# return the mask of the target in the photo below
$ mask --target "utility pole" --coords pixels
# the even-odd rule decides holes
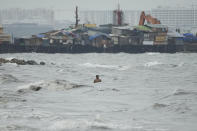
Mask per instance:
[[[75,24],[75,28],[79,27],[78,26],[79,21],[80,21],[78,17],[78,6],[76,6],[75,16],[76,20]]]

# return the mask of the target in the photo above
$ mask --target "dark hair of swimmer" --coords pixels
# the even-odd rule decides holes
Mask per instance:
[[[95,78],[94,83],[101,82],[101,79],[99,79],[99,75],[96,75],[96,80]]]

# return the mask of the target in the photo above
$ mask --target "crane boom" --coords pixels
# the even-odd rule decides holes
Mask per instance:
[[[145,12],[143,11],[142,10],[140,18],[139,25],[144,25],[145,21],[145,19],[148,23],[153,24],[161,24],[161,22],[156,18],[154,18],[150,15],[145,15]]]

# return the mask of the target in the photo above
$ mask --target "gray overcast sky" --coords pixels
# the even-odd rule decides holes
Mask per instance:
[[[160,5],[169,6],[179,6],[192,5],[190,4],[196,0],[194,0],[0,0],[1,9],[2,8],[17,8],[15,7],[24,8],[46,8],[61,9],[65,9],[69,10],[73,8],[76,4],[77,5],[82,9],[86,10],[87,9],[93,10],[94,9],[100,10],[113,9],[115,8],[118,2],[119,1],[120,4],[122,8],[127,9],[148,9],[156,7]]]
[[[195,0],[0,0],[1,9],[6,8],[41,8],[54,9],[58,15],[55,17],[61,17],[61,13],[65,14],[65,13],[69,14],[73,14],[75,6],[77,5],[79,6],[79,10],[111,10],[116,8],[119,1],[122,10],[147,10],[158,7],[158,6],[183,7],[188,7],[192,5],[192,3],[196,3]]]

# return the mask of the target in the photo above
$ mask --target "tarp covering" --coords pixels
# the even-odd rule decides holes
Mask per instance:
[[[192,42],[197,42],[197,37],[190,33],[186,33],[182,35],[184,36],[183,40],[186,42],[189,42],[194,43]]]
[[[99,34],[96,34],[96,35],[89,36],[89,40],[92,40],[103,35]]]
[[[90,36],[89,35],[89,40],[92,40],[99,37],[104,36],[108,38],[109,38],[109,36],[105,34],[98,34]]]
[[[75,37],[77,36],[73,33],[68,31],[62,31],[63,34],[67,36]]]
[[[193,34],[189,33],[182,34],[186,37],[193,37]]]
[[[46,36],[43,34],[39,34],[35,36],[39,38],[44,38]]]

